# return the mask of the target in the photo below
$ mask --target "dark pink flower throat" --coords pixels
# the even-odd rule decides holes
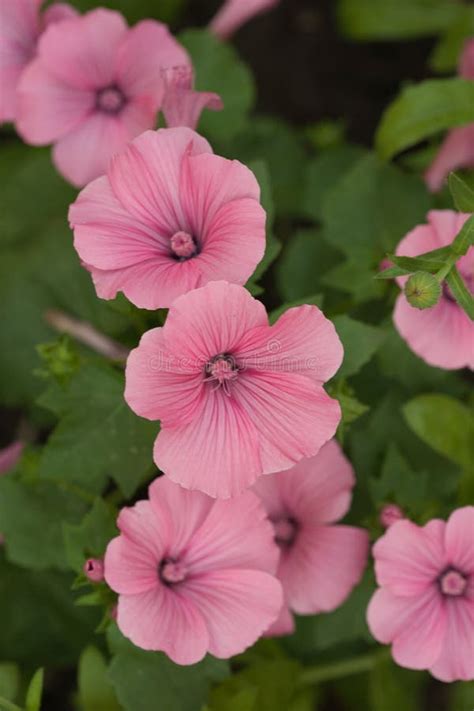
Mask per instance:
[[[184,581],[187,575],[187,567],[181,561],[168,558],[164,558],[159,565],[159,575],[160,579],[165,585],[170,586]]]
[[[438,580],[439,580],[439,587],[444,596],[454,596],[456,597],[461,596],[465,593],[467,586],[467,579],[461,572],[454,568],[450,568],[442,573]]]
[[[292,546],[295,542],[298,531],[298,522],[293,517],[284,515],[269,519],[273,525],[274,531],[274,541],[282,548],[286,548]]]
[[[173,257],[180,261],[184,261],[191,258],[196,255],[199,251],[197,243],[194,237],[185,231],[177,231],[171,238],[170,244]]]
[[[232,355],[226,354],[221,354],[211,359],[206,365],[205,370],[205,380],[214,383],[214,389],[221,387],[227,395],[230,395],[230,386],[231,382],[237,379],[239,370],[236,362]]]
[[[97,110],[103,113],[114,115],[121,112],[127,102],[125,95],[121,89],[116,85],[112,85],[99,90],[96,95],[96,106]]]

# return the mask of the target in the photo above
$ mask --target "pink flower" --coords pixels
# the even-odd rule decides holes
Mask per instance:
[[[445,180],[449,173],[460,168],[474,168],[474,123],[455,128],[449,131],[437,154],[436,158],[425,173],[425,182],[431,192],[437,192],[442,188]],[[459,62],[459,76],[469,80],[474,80],[474,38],[467,41]]]
[[[85,575],[91,582],[98,583],[103,581],[104,577],[104,564],[102,560],[98,559],[89,559],[85,562],[83,570]]]
[[[215,35],[222,39],[227,39],[239,29],[244,24],[255,16],[265,12],[278,4],[280,0],[225,0],[223,4],[210,23],[209,28]]]
[[[163,650],[176,664],[194,664],[208,652],[219,658],[227,658],[242,652],[260,636],[276,618],[282,605],[282,587],[273,575],[277,566],[278,552],[273,540],[272,531],[258,498],[249,491],[233,501],[216,501],[198,492],[188,492],[161,476],[149,488],[150,501],[142,501],[121,511],[117,523],[122,534],[110,542],[105,557],[105,577],[111,588],[119,593],[117,620],[119,628],[135,645],[148,650]]]
[[[398,665],[414,669],[429,669],[432,675],[443,681],[466,680],[474,679],[474,507],[468,506],[453,511],[447,523],[436,519],[421,527],[407,520],[397,522],[378,540],[373,549],[377,581],[380,587],[372,597],[367,613],[370,630],[376,639],[385,644],[392,644],[392,655]]]
[[[361,578],[367,562],[368,550],[368,533],[363,529],[345,525],[333,525],[349,510],[355,478],[352,467],[336,441],[332,440],[325,445],[315,457],[302,460],[290,471],[260,478],[252,489],[260,496],[274,529],[275,540],[280,549],[280,560],[277,575],[282,583],[286,604],[278,620],[267,632],[272,635],[292,633],[294,625],[291,611],[301,614],[311,614],[331,611],[341,605]]]
[[[166,89],[162,109],[168,127],[176,127],[185,126],[193,129],[197,127],[202,111],[206,108],[214,111],[223,110],[223,103],[220,97],[216,93],[194,91],[194,82],[193,68],[187,65],[165,68],[163,73]]]
[[[14,468],[20,459],[24,448],[24,443],[20,441],[16,441],[8,446],[0,450],[0,475],[7,473]]]
[[[327,395],[322,386],[338,369],[342,361],[343,349],[333,326],[317,307],[307,305],[290,309],[270,328],[264,306],[242,287],[222,282],[214,282],[180,297],[172,304],[165,325],[145,333],[136,349],[132,351],[127,362],[125,397],[131,408],[139,415],[151,420],[161,419],[161,430],[155,443],[154,460],[169,478],[187,488],[201,490],[213,497],[224,498],[236,495],[254,483],[258,476],[290,468],[303,457],[312,456],[334,435],[340,419],[340,404]]]
[[[131,138],[154,126],[164,96],[164,84],[161,71],[164,66],[189,63],[187,53],[172,37],[165,26],[153,20],[142,21],[130,30],[119,13],[99,8],[81,17],[49,27],[40,39],[37,57],[23,74],[18,89],[18,105],[17,128],[26,142],[36,145],[54,143],[53,160],[59,171],[74,185],[82,186],[105,172],[111,156],[123,149]]]
[[[403,292],[397,299],[393,317],[396,328],[412,350],[430,365],[448,369],[456,369],[466,367],[474,368],[474,324],[453,298],[449,288],[445,285],[439,302],[434,307],[424,310],[419,310],[409,305]],[[415,256],[450,244],[469,216],[449,210],[428,212],[428,224],[417,226],[402,239],[396,250],[397,255]],[[466,255],[458,261],[457,267],[469,290],[474,291],[474,250],[472,246]],[[400,277],[397,281],[401,287],[405,284],[407,277]]]
[[[260,190],[253,173],[240,163],[214,155],[208,143],[196,133],[185,127],[145,133],[133,141],[126,150],[111,161],[107,176],[96,180],[85,189],[71,207],[69,217],[75,233],[75,247],[85,265],[91,272],[99,297],[110,299],[120,290],[138,307],[151,309],[170,306],[175,298],[214,279],[224,279],[243,284],[251,275],[263,255],[265,247],[265,213],[259,202]]]
[[[70,6],[63,3],[57,3],[50,6],[41,15],[39,10],[43,0],[0,0],[0,122],[13,121],[16,117],[17,106],[16,91],[18,82],[22,72],[35,55],[37,42],[42,31],[51,23],[70,18],[79,14]]]
[[[385,504],[380,512],[379,519],[380,523],[384,528],[388,528],[401,519],[405,518],[403,510],[396,504]]]

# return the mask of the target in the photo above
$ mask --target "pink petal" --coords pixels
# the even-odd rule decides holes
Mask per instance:
[[[451,515],[446,525],[445,538],[445,545],[446,553],[450,563],[461,571],[467,574],[474,575],[474,506],[467,506],[454,511]]]
[[[437,192],[442,188],[446,178],[450,172],[463,168],[474,168],[474,124],[467,125],[455,128],[448,132],[447,136],[442,143],[436,156],[425,174],[425,181],[428,187],[431,192]]]
[[[138,347],[132,351],[127,361],[126,374],[125,399],[133,411],[142,417],[153,420],[161,419],[163,427],[179,427],[199,418],[202,407],[204,407],[205,385],[202,374],[202,367],[189,363],[181,362],[166,348],[162,328],[157,328],[144,333]]]
[[[225,501],[217,500],[200,528],[196,532],[186,553],[189,563],[191,575],[198,575],[222,568],[239,568],[260,570],[275,574],[279,556],[278,548],[274,542],[273,529],[259,500],[252,492],[247,491],[237,498]],[[198,496],[197,492],[186,492],[189,497]]]
[[[261,472],[261,465],[255,428],[250,419],[234,399],[227,395],[220,389],[209,393],[199,417],[181,427],[162,427],[155,444],[154,455],[155,464],[173,481],[188,489],[198,489],[213,497],[226,498],[237,495],[250,486]]]
[[[290,550],[282,555],[278,576],[282,583],[286,598],[291,609],[300,614],[306,614],[334,610],[347,598],[355,585],[360,581],[367,562],[368,550],[368,535],[365,530],[348,526],[321,526],[304,524]]]
[[[474,601],[465,599],[446,600],[446,631],[440,655],[430,669],[431,674],[436,678],[445,682],[474,680]]]
[[[278,4],[279,0],[225,0],[220,9],[210,23],[209,28],[215,35],[222,39],[227,39],[244,24],[255,16],[264,12],[270,9]]]
[[[155,588],[159,584],[158,569],[160,558],[150,551],[145,545],[141,545],[122,535],[112,539],[108,545],[104,561],[105,565],[105,578],[108,585],[117,593],[132,595],[146,592]]]
[[[11,471],[16,465],[20,459],[25,445],[20,441],[15,441],[8,446],[0,450],[0,475]]]
[[[264,306],[240,286],[220,281],[209,283],[204,287],[179,297],[173,304],[166,321],[165,340],[170,350],[191,362],[198,362],[205,365],[210,358],[218,354],[235,352],[248,330],[269,323]]]
[[[284,636],[293,634],[295,627],[294,617],[289,608],[286,604],[284,604],[276,621],[268,628],[264,634],[265,637]]]
[[[209,144],[197,134],[186,128],[162,129],[156,132],[148,131],[132,141],[125,151],[112,161],[108,173],[114,193],[127,211],[159,232],[170,237],[175,232],[186,227],[186,223],[180,200],[179,176],[182,160],[185,152],[199,153],[212,151]]]
[[[164,67],[188,64],[190,60],[186,50],[173,38],[166,25],[154,20],[144,20],[131,29],[123,39],[118,51],[116,62],[116,72],[120,85],[128,96],[148,95],[153,99],[155,111],[159,110],[164,94],[164,84],[160,69]]]
[[[177,664],[185,665],[197,663],[205,656],[209,645],[209,637],[203,617],[200,612],[185,594],[158,584],[154,589],[137,595],[121,595],[118,602],[117,622],[121,632],[137,646],[147,650],[163,651]]]
[[[387,587],[394,595],[407,596],[419,595],[431,586],[446,565],[446,559],[444,551],[444,542],[445,522],[434,519],[423,527],[418,526],[407,520],[401,520],[392,525],[373,547],[373,553],[375,560],[375,570],[378,584]]]
[[[474,39],[470,37],[466,42],[462,53],[461,54],[459,65],[459,75],[464,78],[470,80],[474,80]]]
[[[113,83],[115,79],[114,73],[115,55],[127,31],[127,26],[123,17],[118,13],[101,7],[77,18],[50,25],[40,39],[38,50],[39,57],[47,70],[58,79],[71,86],[79,89],[92,90],[105,87]]]
[[[263,474],[289,469],[302,458],[315,455],[326,442],[334,436],[341,416],[339,403],[329,397],[323,389],[313,381],[303,376],[291,373],[279,373],[261,372],[254,369],[240,373],[233,390],[236,401],[247,414],[258,434]]]
[[[202,111],[206,108],[214,111],[223,109],[223,103],[220,97],[216,93],[194,91],[193,68],[189,65],[169,66],[163,70],[163,77],[165,88],[162,110],[168,127],[187,126],[193,130],[197,127]]]
[[[90,115],[80,126],[59,140],[53,148],[53,161],[61,174],[70,182],[77,187],[81,187],[105,173],[110,160],[114,155],[122,150],[129,138],[126,130],[120,118],[97,112]]]
[[[280,583],[272,576],[262,571],[237,569],[215,571],[186,581],[186,597],[190,598],[205,619],[209,635],[209,652],[219,658],[227,658],[240,653],[253,644],[260,636],[276,619],[282,606],[282,593]]]
[[[159,562],[167,548],[172,536],[172,521],[171,512],[166,516],[158,517],[154,508],[149,501],[139,501],[134,506],[121,509],[117,522],[118,527],[124,537],[136,545],[146,549],[151,560]]]
[[[300,373],[312,378],[318,383],[322,383],[330,379],[340,367],[343,357],[343,348],[333,325],[316,306],[304,305],[286,311],[270,329],[260,328],[248,333],[239,346],[238,357],[246,361],[249,368],[255,367],[259,370],[264,370],[276,373]]]
[[[425,669],[433,665],[439,657],[444,641],[446,629],[446,612],[436,588],[432,585],[420,595],[409,598],[395,596],[388,590],[383,588],[376,591],[371,600],[367,612],[367,620],[371,632],[378,641],[384,643],[393,643],[392,652],[393,658],[399,665],[413,669]]]
[[[413,351],[430,365],[446,369],[457,369],[465,367],[474,368],[474,354],[473,350],[474,336],[474,325],[464,311],[456,304],[443,297],[437,305],[429,309],[421,311],[409,305],[404,295],[400,294],[397,300],[393,316],[394,323],[399,333]]]
[[[43,62],[36,60],[31,63],[23,73],[18,86],[17,107],[17,130],[25,141],[34,145],[44,145],[52,142],[64,136],[69,132],[76,129],[84,122],[94,109],[95,96],[92,92],[71,86],[58,79],[46,69]]]
[[[79,17],[80,13],[72,6],[66,3],[58,2],[60,3],[55,3],[46,8],[42,14],[41,20],[44,27],[50,26],[49,25],[63,20],[72,19]]]
[[[437,240],[441,246],[449,245],[465,223],[469,219],[470,215],[463,213],[459,213],[452,210],[431,210],[427,215],[429,223],[436,233]]]

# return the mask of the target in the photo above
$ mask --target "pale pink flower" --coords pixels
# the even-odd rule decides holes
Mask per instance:
[[[83,571],[85,575],[91,582],[98,583],[103,581],[104,577],[104,562],[100,559],[89,559],[84,563]]]
[[[379,517],[380,524],[385,528],[388,528],[401,519],[405,518],[403,510],[396,504],[385,504],[380,512]]]
[[[57,3],[50,6],[41,14],[39,10],[44,0],[0,0],[0,122],[15,120],[17,108],[16,90],[20,76],[27,65],[34,57],[38,40],[43,30],[52,23],[77,16],[77,12],[72,6],[62,3]]]
[[[280,0],[225,0],[219,10],[209,24],[209,30],[222,39],[227,39],[239,29],[244,24],[255,16],[263,13],[277,5]]]
[[[150,501],[142,501],[121,511],[117,523],[122,534],[110,542],[105,555],[105,578],[111,588],[119,593],[117,620],[120,631],[136,645],[144,649],[164,651],[176,664],[194,664],[208,652],[219,658],[227,658],[242,652],[256,641],[276,618],[282,605],[281,585],[274,576],[278,555],[271,529],[258,498],[249,491],[234,500],[216,501],[198,492],[189,492],[161,476],[149,488]]]
[[[111,161],[106,177],[99,178],[84,189],[70,209],[69,218],[75,234],[75,246],[84,264],[91,272],[99,297],[111,299],[121,290],[138,307],[151,309],[170,306],[175,298],[214,279],[226,279],[232,282],[245,283],[262,257],[265,249],[265,212],[259,202],[260,188],[252,172],[240,163],[214,155],[207,141],[186,127],[143,133]]]
[[[445,180],[450,172],[462,168],[474,168],[474,123],[451,129],[447,135],[440,147],[436,157],[425,174],[425,181],[430,191],[437,192],[442,188]],[[459,75],[463,78],[474,81],[474,38],[467,41],[459,62]]]
[[[393,316],[395,325],[399,333],[413,351],[430,365],[447,369],[474,368],[474,324],[454,299],[448,287],[444,285],[440,302],[431,308],[420,310],[411,306],[402,292],[398,297]],[[428,212],[428,224],[419,225],[407,234],[399,244],[396,251],[397,255],[414,257],[421,254],[450,244],[469,216],[449,210]],[[470,291],[474,292],[474,247],[470,247],[466,255],[461,258],[456,265]],[[405,284],[407,277],[401,277],[396,279],[401,287]]]
[[[474,679],[474,506],[469,506],[455,510],[447,522],[435,519],[420,527],[407,520],[397,522],[379,539],[373,548],[377,581],[380,587],[373,596],[368,607],[367,619],[372,634],[381,643],[392,644],[392,656],[398,665],[413,669],[429,669],[432,675],[445,682]]]
[[[189,65],[165,68],[163,74],[165,85],[165,93],[163,101],[162,110],[168,127],[178,127],[185,126],[196,130],[202,111],[207,108],[214,111],[223,110],[223,102],[218,94],[207,92],[194,91],[194,75],[193,68]]]
[[[145,333],[136,349],[132,351],[127,362],[125,397],[131,408],[139,415],[151,420],[161,420],[161,430],[155,443],[154,460],[169,478],[187,488],[201,490],[213,497],[224,498],[236,495],[254,483],[258,476],[290,468],[303,457],[312,456],[333,436],[340,420],[340,406],[324,390],[323,383],[332,377],[342,363],[343,349],[333,325],[317,307],[306,305],[289,309],[271,328],[263,305],[251,296],[245,288],[223,282],[213,282],[180,297],[172,304],[165,325]]]
[[[278,620],[267,633],[274,635],[291,633],[294,625],[291,611],[301,614],[312,614],[331,611],[341,605],[361,578],[367,562],[369,541],[367,532],[361,528],[345,525],[335,525],[347,512],[350,506],[355,478],[352,467],[336,441],[332,440],[323,446],[315,457],[301,460],[293,469],[270,476],[261,477],[252,488],[262,500],[268,516],[273,525],[275,540],[280,549],[280,561],[277,576],[282,583],[286,604]]]
[[[20,441],[16,441],[8,446],[0,450],[0,475],[7,473],[14,468],[20,459],[25,445]]]
[[[73,185],[82,186],[105,172],[111,156],[123,149],[129,140],[155,125],[164,94],[163,67],[189,63],[188,54],[170,34],[166,26],[153,20],[144,20],[130,30],[120,13],[98,8],[78,18],[50,26],[40,39],[36,58],[24,72],[18,87],[18,106],[17,129],[26,142],[36,145],[54,144],[53,160],[57,168]]]

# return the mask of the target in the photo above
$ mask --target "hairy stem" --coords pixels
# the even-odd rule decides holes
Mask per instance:
[[[76,340],[109,359],[123,362],[126,360],[130,350],[96,330],[92,325],[74,318],[61,311],[52,309],[45,312],[45,319],[48,324],[57,331],[62,333],[66,333]]]
[[[387,649],[379,650],[345,660],[324,665],[320,665],[307,667],[303,670],[300,676],[300,684],[305,685],[311,685],[336,679],[355,674],[366,672],[372,670],[379,663],[389,658],[391,652]]]

